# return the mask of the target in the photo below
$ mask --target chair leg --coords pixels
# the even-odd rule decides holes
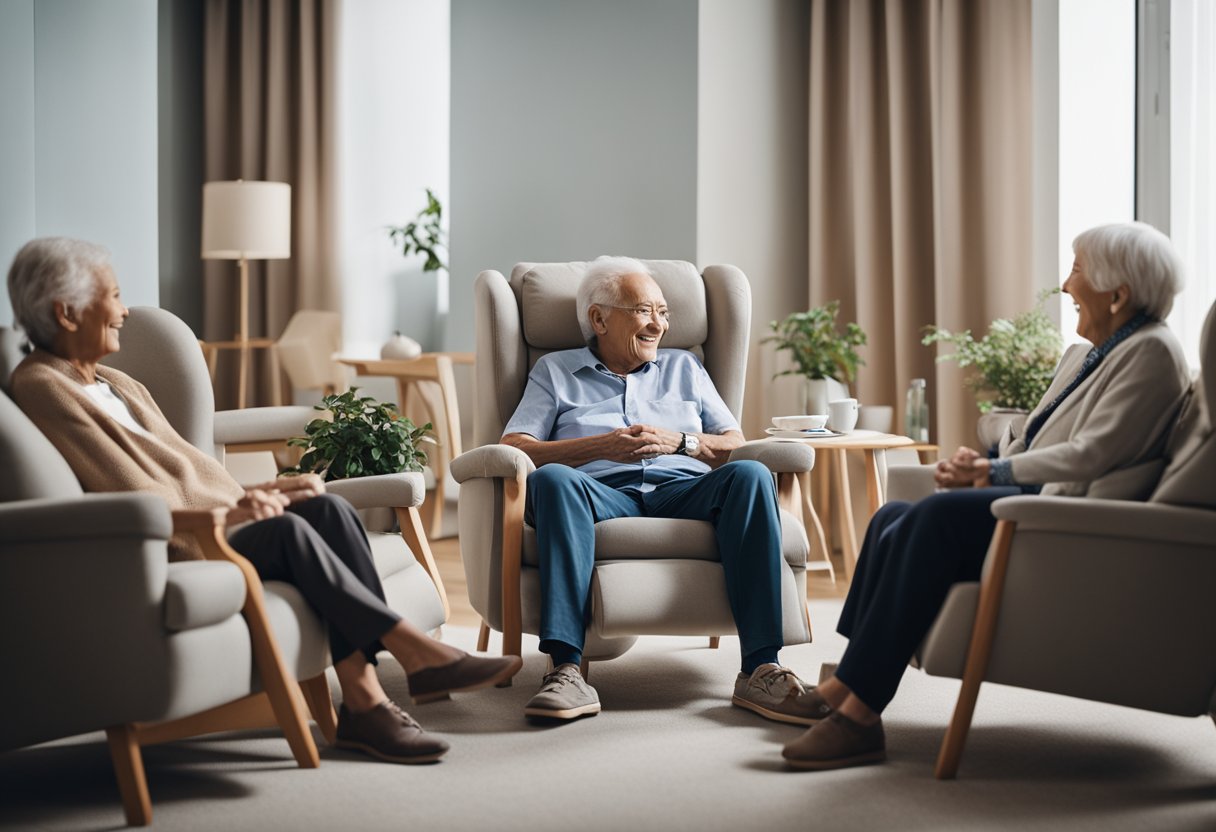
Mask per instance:
[[[719,649],[720,637],[716,636],[710,636],[709,639],[709,649]]]
[[[123,803],[127,824],[134,826],[145,826],[151,823],[151,806],[141,751],[132,725],[119,725],[105,729],[116,777]]]
[[[327,675],[323,672],[315,676],[300,682],[300,687],[313,718],[324,739],[329,745],[334,745],[336,741],[337,716],[333,706]]]
[[[490,632],[490,627],[484,620],[480,626],[476,650],[479,652],[486,652],[488,648]]]

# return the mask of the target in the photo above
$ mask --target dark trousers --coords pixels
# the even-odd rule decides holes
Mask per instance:
[[[881,713],[893,697],[907,665],[937,617],[953,583],[978,580],[996,522],[989,509],[995,500],[1023,492],[1011,486],[940,492],[914,503],[896,502],[883,506],[870,521],[851,586],[836,629],[851,640],[835,674],[870,708]]]
[[[644,493],[628,488],[615,488],[569,466],[549,463],[528,475],[526,520],[536,528],[542,600],[541,650],[552,653],[553,641],[582,650],[588,616],[595,543],[595,524],[608,519],[645,516],[705,520],[713,524],[726,582],[728,598],[745,657],[759,650],[777,651],[783,644],[782,615],[780,590],[782,557],[780,521],[772,473],[760,463],[748,460],[728,463],[701,476],[677,476]]]
[[[386,605],[384,592],[373,561],[369,542],[357,512],[343,497],[324,494],[289,506],[283,516],[259,521],[237,530],[229,539],[230,545],[250,561],[264,581],[282,581],[294,585],[327,625],[331,655],[335,663],[360,650],[373,665],[382,646],[378,640],[402,619]]]

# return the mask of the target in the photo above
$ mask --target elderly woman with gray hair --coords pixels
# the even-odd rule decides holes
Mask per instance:
[[[33,348],[11,376],[13,398],[63,455],[86,491],[146,491],[162,496],[172,510],[225,508],[231,546],[249,560],[264,579],[291,582],[327,623],[331,653],[344,700],[338,716],[338,743],[392,763],[434,762],[448,750],[447,742],[427,733],[386,695],[375,674],[376,652],[385,648],[404,666],[414,697],[485,687],[509,679],[522,665],[518,657],[474,658],[428,637],[387,606],[365,532],[353,507],[339,496],[328,494],[317,475],[283,478],[249,489],[240,486],[215,459],[191,445],[172,428],[143,384],[99,361],[120,349],[120,332],[128,314],[107,251],[100,246],[66,238],[42,238],[27,243],[17,254],[7,277],[15,319]],[[169,544],[172,558],[191,554],[187,545],[176,539]]]
[[[996,522],[989,508],[997,498],[1024,493],[1144,500],[1161,471],[1166,438],[1189,385],[1189,372],[1177,339],[1163,322],[1183,284],[1181,262],[1167,237],[1146,224],[1130,223],[1100,226],[1080,234],[1074,242],[1075,263],[1062,289],[1072,297],[1079,314],[1077,333],[1090,343],[1071,346],[1065,353],[1048,390],[1020,432],[1008,431],[994,459],[963,447],[934,471],[939,492],[915,503],[889,502],[872,518],[837,630],[851,641],[833,676],[808,693],[831,711],[830,715],[785,747],[783,754],[791,766],[818,771],[885,760],[885,740],[880,715],[895,694],[907,663],[935,620],[953,583],[978,580]]]

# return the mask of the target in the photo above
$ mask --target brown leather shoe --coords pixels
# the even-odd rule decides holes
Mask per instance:
[[[454,662],[442,666],[426,668],[407,675],[412,700],[418,704],[448,698],[450,693],[469,691],[498,684],[512,678],[522,667],[522,658],[518,656],[488,657],[473,656],[466,653]]]
[[[872,725],[864,726],[837,712],[833,713],[809,729],[798,738],[785,746],[782,753],[788,764],[794,768],[812,770],[825,770],[877,763],[886,759],[884,730],[881,719]]]
[[[407,764],[436,762],[450,747],[445,741],[425,732],[417,722],[391,700],[387,700],[369,711],[360,713],[349,711],[344,704],[340,707],[335,746],[359,750],[384,761]]]

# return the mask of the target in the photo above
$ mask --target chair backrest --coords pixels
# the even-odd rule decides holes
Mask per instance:
[[[215,401],[209,373],[195,334],[184,322],[169,311],[153,307],[132,307],[122,330],[120,351],[104,358],[103,363],[134,377],[146,387],[170,423],[182,437],[206,453],[222,458],[221,450],[216,447],[214,427]]]
[[[333,359],[342,346],[341,315],[336,312],[313,310],[301,310],[294,313],[275,346],[281,368],[286,374],[293,388],[305,390],[332,387],[340,392],[346,387],[345,368]]]
[[[530,369],[546,353],[585,346],[576,313],[576,292],[588,264],[584,262],[520,264],[515,267],[508,282],[498,271],[482,271],[475,285],[477,402],[473,437],[477,445],[497,443],[522,396]],[[671,308],[671,327],[660,347],[688,349],[700,356],[724,401],[738,419],[741,415],[749,342],[751,295],[746,277],[734,266],[710,266],[701,274],[687,261],[652,260],[643,262],[651,271]]]
[[[12,372],[23,359],[24,355],[21,345],[23,341],[23,337],[19,331],[11,328],[0,327],[0,390],[9,393],[9,382]]]
[[[1206,317],[1200,340],[1200,370],[1169,441],[1167,455],[1170,461],[1150,499],[1153,502],[1216,509],[1216,490],[1213,473],[1216,469],[1216,438],[1213,434],[1212,414],[1216,412],[1216,302]]]

